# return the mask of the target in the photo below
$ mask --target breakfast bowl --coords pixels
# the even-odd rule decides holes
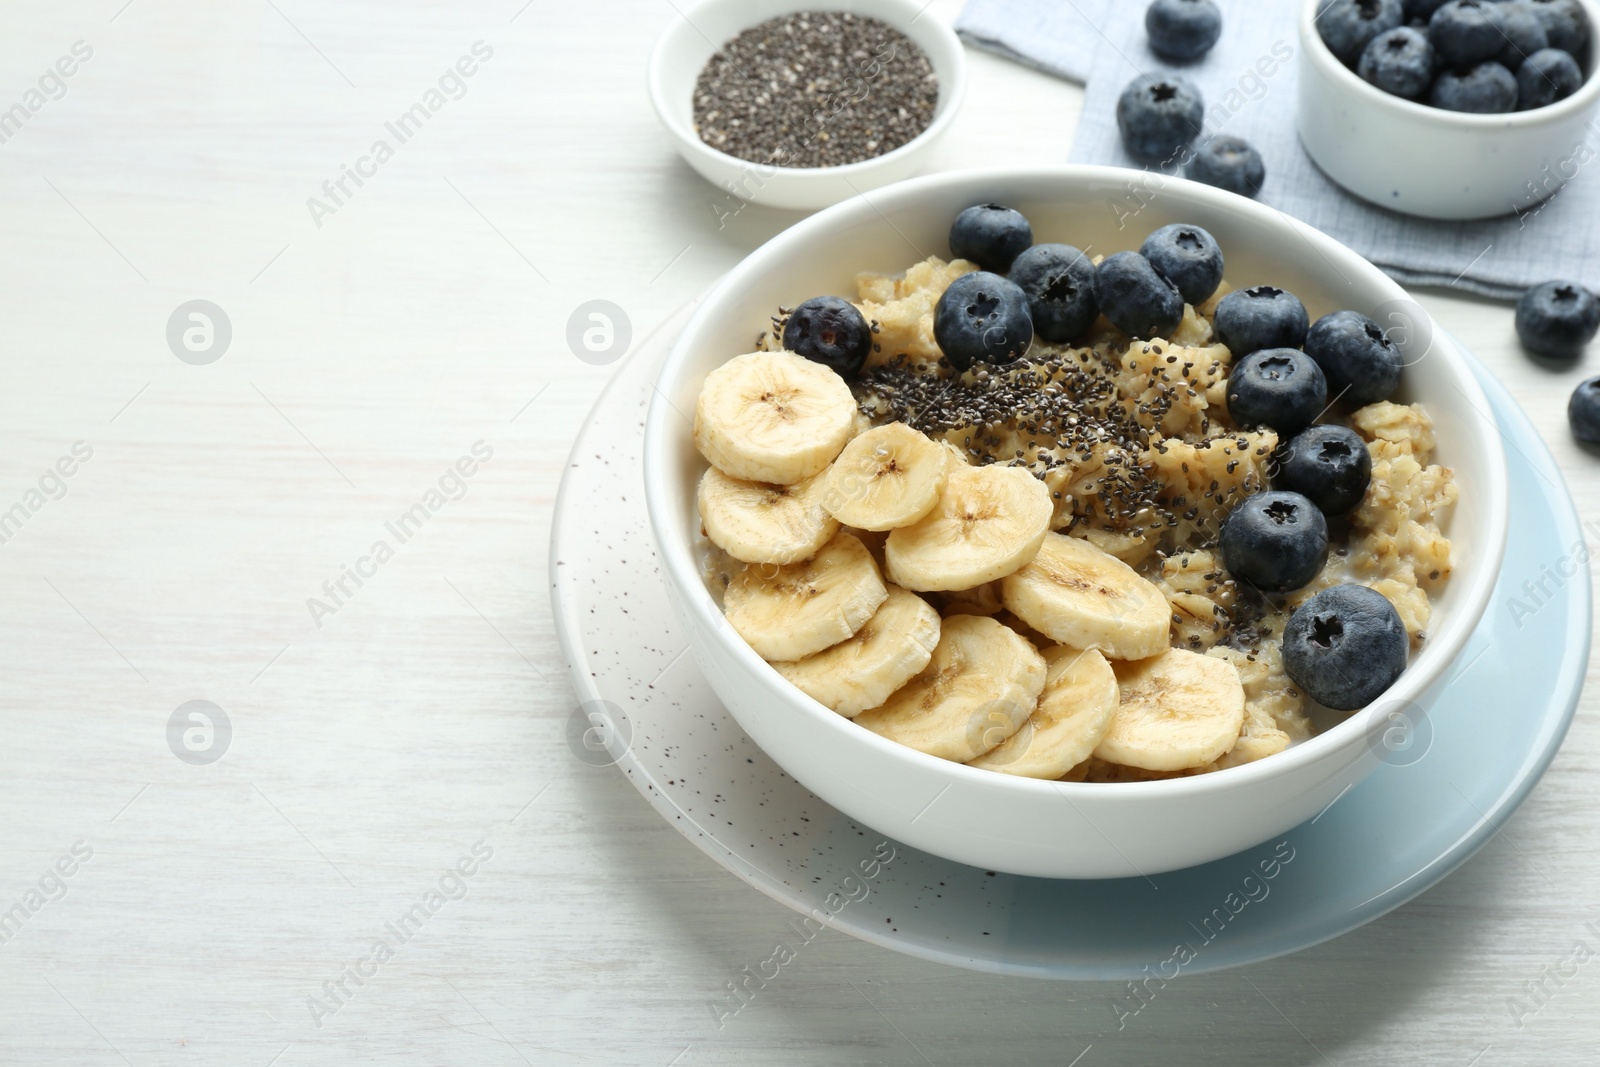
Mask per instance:
[[[648,67],[649,94],[657,115],[681,155],[699,174],[739,201],[786,209],[816,209],[911,176],[921,168],[954,119],[965,91],[966,57],[958,38],[947,25],[926,13],[926,4],[912,0],[833,0],[821,6],[806,0],[703,0],[677,17],[655,46]],[[877,19],[911,40],[927,56],[938,82],[938,100],[930,125],[910,141],[886,153],[854,163],[821,167],[789,167],[738,158],[708,145],[695,130],[693,98],[699,74],[720,48],[743,31],[763,22],[797,12],[818,10],[847,13]]]
[[[1056,166],[943,174],[906,181],[809,217],[757,249],[706,296],[663,364],[645,426],[644,474],[648,511],[664,581],[689,633],[693,654],[715,692],[748,735],[798,782],[859,823],[932,854],[991,870],[1054,878],[1120,878],[1182,868],[1237,853],[1312,818],[1389,757],[1393,735],[1426,714],[1447,722],[1450,708],[1440,694],[1492,595],[1504,549],[1508,489],[1500,438],[1468,358],[1442,333],[1435,333],[1401,287],[1342,244],[1265,206],[1200,184],[1170,178],[1138,208],[1137,229],[1128,227],[1126,170],[1108,167]],[[1028,216],[1040,241],[1064,241],[1106,255],[1138,245],[1146,231],[1173,223],[1204,227],[1226,251],[1226,280],[1235,288],[1271,284],[1298,293],[1313,319],[1338,309],[1356,309],[1388,324],[1403,319],[1413,333],[1397,401],[1424,403],[1433,420],[1439,461],[1452,469],[1461,493],[1443,526],[1454,546],[1452,575],[1436,601],[1422,646],[1383,697],[1323,731],[1260,761],[1189,777],[1115,783],[1036,780],[969,767],[899,745],[837,714],[793,686],[734,632],[707,584],[696,488],[707,466],[691,437],[697,400],[709,373],[747,351],[775,311],[816,294],[852,294],[857,271],[897,272],[931,255],[947,257],[950,222],[965,207],[1003,202]]]
[[[1486,114],[1447,110],[1385,92],[1363,79],[1335,56],[1317,30],[1317,17],[1327,0],[1306,0],[1300,19],[1301,60],[1297,122],[1300,138],[1313,162],[1334,182],[1363,200],[1401,213],[1436,219],[1465,220],[1520,214],[1559,191],[1594,155],[1587,146],[1600,93],[1600,77],[1596,77],[1597,39],[1592,31],[1579,59],[1585,82],[1568,97],[1533,110]],[[1592,27],[1600,28],[1600,0],[1580,0]]]

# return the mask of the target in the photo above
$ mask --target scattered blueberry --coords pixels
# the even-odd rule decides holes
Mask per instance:
[[[1217,338],[1238,359],[1264,348],[1297,348],[1304,342],[1309,322],[1308,314],[1300,300],[1292,294],[1272,286],[1257,286],[1228,293],[1218,304],[1213,323]]]
[[[1497,60],[1515,73],[1523,61],[1536,52],[1549,47],[1548,36],[1531,3],[1526,0],[1512,0],[1501,5],[1502,29],[1506,39],[1505,47],[1497,54]]]
[[[1363,585],[1340,584],[1318,592],[1295,610],[1285,628],[1282,651],[1286,674],[1312,699],[1333,710],[1354,711],[1370,704],[1392,685],[1405,669],[1409,642],[1397,610],[1383,595]]]
[[[1188,178],[1244,196],[1254,198],[1259,192],[1265,180],[1264,162],[1259,152],[1244,139],[1229,135],[1216,135],[1202,143],[1188,163],[1185,172]]]
[[[1214,293],[1223,276],[1224,258],[1220,247],[1209,232],[1197,226],[1186,224],[1171,224],[1155,231],[1146,238],[1140,251],[1156,270],[1176,285],[1184,301],[1192,305],[1199,305]]]
[[[1574,391],[1568,405],[1569,424],[1574,437],[1581,442],[1600,445],[1600,377],[1592,377],[1581,383]]]
[[[1576,281],[1554,280],[1539,284],[1525,292],[1516,305],[1515,327],[1523,345],[1532,352],[1546,357],[1564,359],[1576,357],[1600,330],[1600,297]]]
[[[1534,0],[1533,8],[1547,35],[1549,46],[1563,50],[1576,57],[1581,54],[1588,42],[1590,34],[1589,21],[1580,0]]]
[[[1325,315],[1310,327],[1305,337],[1304,350],[1322,369],[1327,379],[1330,400],[1341,401],[1355,408],[1390,398],[1398,387],[1402,369],[1401,354],[1376,321],[1356,311],[1343,310]]]
[[[1469,65],[1493,58],[1505,48],[1508,39],[1503,27],[1503,5],[1492,0],[1450,0],[1435,11],[1429,21],[1428,36],[1442,63],[1453,65]]]
[[[1219,542],[1225,568],[1235,577],[1265,592],[1282,592],[1303,587],[1319,574],[1326,560],[1329,547],[1327,524],[1322,512],[1306,497],[1294,492],[1268,491],[1248,497],[1229,514],[1221,529]]]
[[[1528,110],[1546,106],[1569,96],[1581,86],[1583,79],[1581,69],[1571,55],[1561,50],[1546,48],[1529,55],[1517,71],[1518,110]]]
[[[1364,440],[1354,431],[1344,426],[1324,424],[1311,426],[1296,435],[1280,448],[1275,458],[1274,487],[1299,493],[1307,497],[1328,517],[1342,515],[1360,505],[1371,479],[1371,454]]]
[[[1347,65],[1354,65],[1371,38],[1402,25],[1403,19],[1401,0],[1331,0],[1315,18],[1319,34],[1332,53]]]
[[[1386,92],[1409,99],[1416,99],[1427,91],[1433,79],[1435,55],[1427,35],[1417,29],[1400,27],[1374,37],[1361,55],[1357,70],[1361,78]]]
[[[1145,25],[1151,50],[1171,60],[1190,60],[1198,58],[1210,50],[1220,36],[1222,28],[1221,11],[1213,0],[1153,0],[1146,11]]]
[[[1203,123],[1204,103],[1198,88],[1186,78],[1169,74],[1158,78],[1141,75],[1129,83],[1119,98],[1116,111],[1118,124],[1124,146],[1130,155],[1145,162],[1162,162],[1170,159],[1199,135]]]
[[[1500,113],[1516,110],[1518,91],[1517,79],[1505,66],[1493,61],[1486,61],[1469,68],[1453,68],[1440,74],[1433,84],[1429,99],[1433,106],[1453,111],[1473,113]]]
[[[1327,405],[1327,383],[1321,368],[1300,350],[1290,348],[1261,349],[1234,364],[1227,380],[1226,398],[1229,415],[1240,427],[1268,426],[1286,438],[1301,431],[1312,423]]]
[[[1144,256],[1135,252],[1119,252],[1106,258],[1095,268],[1094,295],[1101,312],[1114,326],[1133,337],[1141,338],[1168,337],[1183,319],[1184,301],[1176,285],[1158,272]]]
[[[980,271],[960,276],[951,283],[937,302],[934,313],[935,340],[948,362],[958,371],[964,371],[976,362],[1002,364],[1014,361],[1026,353],[1032,341],[1033,331],[1027,295],[1014,283],[994,273]]]
[[[791,312],[783,329],[782,340],[784,349],[829,367],[847,378],[860,370],[872,348],[872,331],[862,313],[849,301],[833,296],[820,296],[805,301]]]
[[[1014,259],[1034,242],[1031,227],[1023,214],[1010,208],[991,203],[969,207],[959,214],[952,225],[949,236],[949,243],[953,256],[976,263],[982,270],[998,274],[1008,271]]]
[[[1065,244],[1039,244],[1031,247],[1015,258],[1008,276],[1027,296],[1034,329],[1042,339],[1055,343],[1065,343],[1077,340],[1088,331],[1099,313],[1094,294],[1095,265],[1081,250]]]

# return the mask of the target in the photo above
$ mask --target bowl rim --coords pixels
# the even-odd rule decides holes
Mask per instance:
[[[1491,113],[1460,112],[1436,107],[1388,93],[1369,83],[1337,58],[1322,39],[1315,26],[1317,15],[1328,6],[1328,0],[1304,0],[1299,25],[1299,34],[1307,61],[1315,63],[1357,96],[1377,106],[1387,107],[1418,120],[1431,120],[1442,126],[1480,133],[1508,128],[1529,129],[1560,122],[1592,107],[1600,96],[1600,17],[1600,0],[1579,0],[1589,18],[1591,27],[1585,80],[1577,91],[1562,100],[1532,110]]]
[[[646,76],[649,95],[658,119],[678,143],[680,151],[691,152],[703,160],[734,169],[759,168],[767,178],[782,176],[797,179],[845,178],[865,174],[912,156],[930,147],[951,125],[964,98],[966,86],[966,53],[958,36],[946,22],[930,16],[927,20],[949,66],[950,79],[940,78],[938,100],[933,118],[925,129],[904,144],[884,154],[851,163],[822,167],[791,167],[744,159],[711,147],[679,120],[669,103],[664,82],[671,52],[678,36],[690,31],[700,34],[693,21],[695,15],[713,8],[742,9],[744,0],[701,0],[687,10],[677,7],[677,21],[658,37],[649,57]],[[909,0],[869,0],[898,10],[867,15],[889,24],[894,29],[910,38],[909,27],[921,20],[928,6]],[[820,0],[815,6],[800,0],[792,12],[838,11],[837,0]],[[759,18],[747,13],[741,31],[782,15]],[[931,64],[936,57],[923,48]]]
[[[721,649],[766,684],[768,694],[807,715],[880,755],[977,788],[1017,792],[1019,798],[1077,796],[1086,800],[1179,798],[1242,789],[1280,777],[1302,774],[1332,758],[1322,777],[1333,777],[1368,753],[1360,740],[1373,712],[1415,700],[1444,678],[1471,638],[1493,595],[1503,562],[1507,531],[1508,489],[1504,453],[1495,434],[1484,435],[1486,465],[1473,489],[1483,497],[1490,525],[1485,529],[1481,554],[1486,566],[1470,575],[1450,631],[1449,649],[1426,676],[1410,669],[1379,698],[1327,730],[1266,759],[1210,773],[1161,780],[1118,783],[1078,783],[1020,777],[974,768],[926,754],[865,730],[795,688],[732,632],[704,583],[691,543],[656,486],[675,475],[668,467],[669,437],[693,420],[668,399],[672,378],[693,353],[688,341],[750,267],[784,262],[795,246],[834,229],[835,220],[856,212],[881,216],[882,209],[863,194],[813,214],[771,238],[707,291],[661,366],[646,419],[643,469],[647,510],[663,574],[682,612],[695,614],[700,630],[714,633]],[[1167,188],[1216,209],[1241,213],[1271,225],[1291,228],[1323,258],[1334,257],[1389,290],[1391,298],[1410,299],[1405,289],[1363,257],[1326,234],[1255,201],[1183,178],[1169,178]],[[873,198],[915,195],[947,186],[975,186],[1021,180],[1066,186],[1087,181],[1125,182],[1128,168],[1081,164],[1042,165],[949,171],[896,182],[874,191]],[[1486,398],[1463,353],[1444,330],[1432,333],[1433,354],[1451,364],[1453,386],[1476,413],[1498,430]],[[1430,634],[1429,649],[1441,646],[1438,635]]]

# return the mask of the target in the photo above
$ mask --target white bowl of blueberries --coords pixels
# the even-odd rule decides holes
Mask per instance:
[[[1582,0],[1307,0],[1299,26],[1302,52],[1298,127],[1311,159],[1335,182],[1366,201],[1403,213],[1438,219],[1474,219],[1520,213],[1554,193],[1593,153],[1583,146],[1600,89],[1595,73],[1600,1]]]

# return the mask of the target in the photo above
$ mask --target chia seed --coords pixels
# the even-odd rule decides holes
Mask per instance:
[[[829,167],[858,162],[888,153],[920,135],[931,123],[938,98],[938,80],[925,53],[908,38],[880,20],[837,12],[801,12],[761,22],[725,43],[700,72],[692,100],[696,133],[712,148],[750,162],[793,168]]]

